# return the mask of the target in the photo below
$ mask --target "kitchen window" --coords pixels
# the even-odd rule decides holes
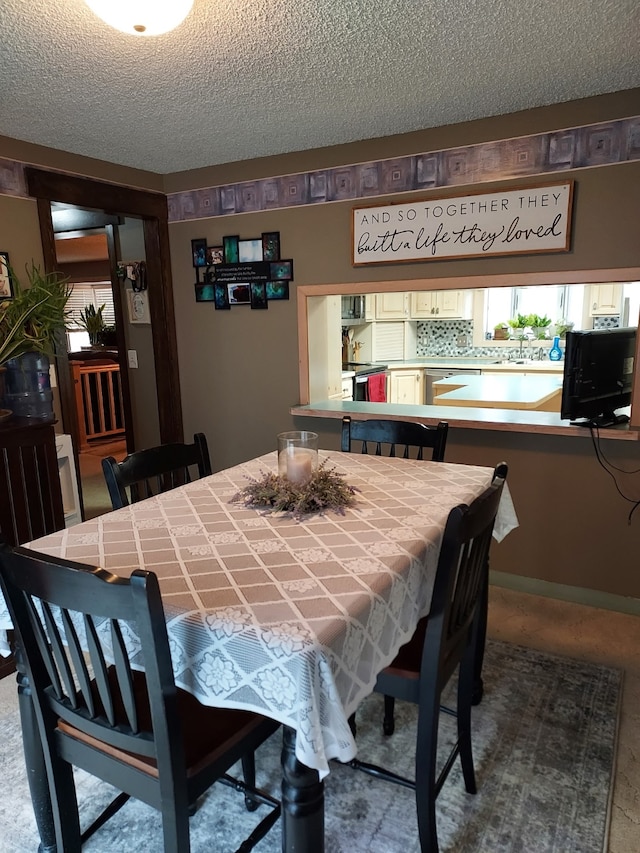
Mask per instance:
[[[521,315],[536,314],[549,317],[553,323],[562,318],[573,322],[578,329],[582,324],[582,307],[584,296],[584,285],[546,285],[506,288],[488,288],[485,292],[485,333],[492,333],[496,325]]]

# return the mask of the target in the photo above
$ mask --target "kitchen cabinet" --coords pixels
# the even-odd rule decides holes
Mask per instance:
[[[424,369],[389,369],[388,373],[387,388],[387,399],[389,403],[420,405],[424,404]]]
[[[343,375],[342,380],[342,401],[353,401],[353,394],[354,374],[350,372],[348,376]]]
[[[0,426],[0,521],[0,534],[11,545],[16,545],[36,539],[65,527],[63,502],[56,450],[56,436],[53,423],[24,418],[13,418]]]
[[[472,291],[446,290],[444,291],[418,291],[410,294],[410,319],[472,319]]]
[[[417,323],[406,321],[387,322],[378,322],[371,324],[372,332],[372,362],[387,362],[393,360],[407,359],[415,355],[417,342]]]
[[[409,315],[409,303],[408,294],[404,292],[391,292],[387,293],[376,294],[375,311],[376,320],[392,320],[407,319]]]
[[[309,400],[314,401],[330,399],[342,400],[342,364],[339,331],[341,327],[341,297],[332,295],[309,299],[307,305],[309,321],[308,347],[309,369]]]
[[[622,306],[622,285],[619,283],[603,283],[589,286],[589,312],[590,316],[599,316],[620,315]]]

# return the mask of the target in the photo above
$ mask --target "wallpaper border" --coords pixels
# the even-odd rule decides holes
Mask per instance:
[[[562,173],[569,170],[608,166],[640,159],[640,115],[623,119],[435,151],[229,184],[167,194],[169,223],[227,216],[319,204],[359,200],[419,191]],[[18,161],[0,158],[0,194],[28,198],[24,169],[27,164]]]
[[[169,221],[174,222],[258,212],[285,208],[364,199],[420,191],[561,173],[570,170],[612,165],[640,159],[640,116],[625,119],[436,151],[299,173],[168,194]]]

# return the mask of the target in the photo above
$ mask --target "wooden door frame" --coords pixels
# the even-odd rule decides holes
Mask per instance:
[[[116,214],[136,216],[143,219],[147,275],[155,367],[160,437],[162,443],[183,442],[183,427],[169,243],[167,198],[164,194],[140,190],[128,187],[30,167],[25,169],[29,195],[37,199],[45,272],[56,270],[55,243],[50,202],[57,201]],[[71,434],[77,448],[77,430],[73,384],[68,366],[65,344],[58,376],[64,430]]]

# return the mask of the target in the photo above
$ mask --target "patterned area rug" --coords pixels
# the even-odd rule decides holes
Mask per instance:
[[[438,830],[442,853],[601,853],[606,850],[622,674],[618,671],[497,642],[489,642],[484,666],[485,698],[473,713],[475,765],[479,790],[477,796],[466,795],[458,765],[453,769],[438,799]],[[325,784],[326,833],[325,850],[329,853],[419,853],[413,793],[334,763]],[[0,852],[19,853],[37,849],[38,840],[25,776],[14,680],[12,676],[0,682],[0,755],[3,777],[0,805]],[[234,850],[255,824],[258,813],[246,813],[241,796],[218,784],[208,792],[191,824],[192,853]],[[411,747],[415,736],[415,712],[412,706],[398,702],[395,734],[389,739],[381,734],[382,698],[373,694],[363,704],[357,714],[359,757],[411,774]],[[119,853],[143,848],[146,853],[162,850],[162,834],[156,811],[136,801],[131,801],[84,845],[83,853]],[[114,790],[79,771],[77,778],[82,823],[86,826]],[[279,731],[258,752],[259,784],[278,794],[280,777],[279,758],[281,739]],[[257,853],[280,852],[279,823],[255,849]],[[443,716],[440,736],[444,743],[452,733],[452,720]]]

